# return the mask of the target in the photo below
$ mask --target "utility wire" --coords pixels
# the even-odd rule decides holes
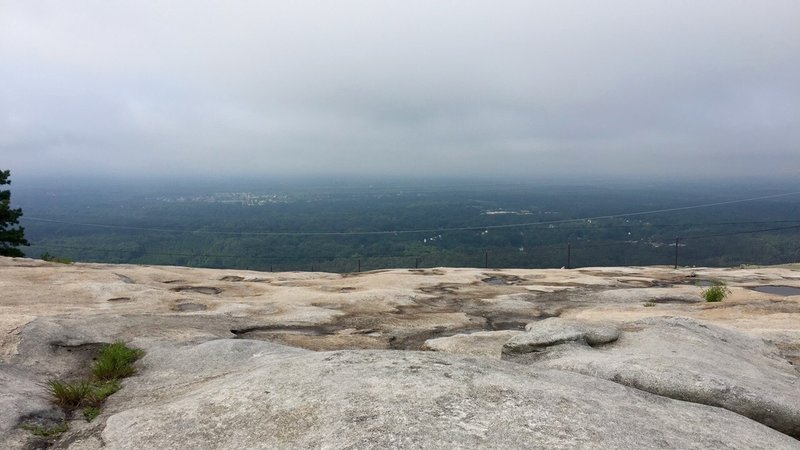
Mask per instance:
[[[754,230],[743,231],[733,232],[721,234],[713,234],[692,236],[684,237],[680,237],[680,240],[696,239],[705,238],[721,237],[746,234],[751,234],[764,232],[777,231],[783,230],[796,229],[800,228],[800,225],[796,225],[794,226],[780,227],[774,228]]]
[[[436,233],[458,231],[472,231],[526,227],[541,225],[550,225],[582,222],[587,221],[639,216],[704,208],[777,198],[800,194],[799,192],[794,192],[727,201],[635,212],[549,221],[527,222],[523,223],[456,227],[447,227],[427,229],[414,229],[371,231],[352,231],[344,232],[328,231],[306,232],[232,232],[209,230],[184,230],[116,225],[72,222],[36,217],[25,216],[24,220],[90,227],[171,233],[207,234],[250,236],[328,236],[414,234],[419,233]]]

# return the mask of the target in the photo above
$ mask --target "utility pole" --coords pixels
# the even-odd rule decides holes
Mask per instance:
[[[419,258],[417,257],[415,257],[415,269],[418,269],[419,265]]]
[[[568,244],[567,249],[567,263],[566,268],[569,269],[571,268],[571,244]]]
[[[485,250],[485,268],[488,269],[489,267],[489,251],[487,250]]]
[[[676,236],[675,242],[675,246],[674,265],[674,269],[677,269],[678,267],[679,246],[679,244],[680,238]]]
[[[359,258],[358,260],[358,271],[360,274],[361,270],[361,262]]]

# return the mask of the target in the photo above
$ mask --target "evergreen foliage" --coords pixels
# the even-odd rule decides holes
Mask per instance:
[[[18,219],[22,214],[22,210],[18,208],[13,210],[10,206],[10,190],[0,190],[0,256],[7,256],[20,257],[25,255],[17,247],[30,245],[24,236],[24,228],[18,225]],[[10,170],[0,170],[0,186],[10,184]]]

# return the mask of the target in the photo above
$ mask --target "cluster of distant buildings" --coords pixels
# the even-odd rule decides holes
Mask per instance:
[[[236,192],[234,193],[216,193],[205,195],[184,196],[170,197],[161,197],[157,200],[170,203],[219,203],[240,204],[244,206],[260,206],[270,204],[291,203],[290,196],[283,194],[255,194],[247,192]]]
[[[532,215],[532,212],[528,210],[510,210],[497,209],[493,210],[488,210],[482,211],[482,214],[487,215],[502,215],[506,214],[515,215]]]

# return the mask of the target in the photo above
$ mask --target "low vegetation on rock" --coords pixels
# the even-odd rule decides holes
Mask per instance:
[[[74,262],[68,258],[59,257],[52,255],[48,252],[46,252],[39,256],[43,261],[60,263],[65,264],[71,264]]]
[[[61,422],[56,425],[52,426],[37,425],[25,424],[21,425],[21,428],[31,432],[33,435],[41,437],[50,437],[57,436],[67,431],[69,427],[67,422]]]
[[[120,384],[118,380],[102,381],[93,381],[83,380],[72,383],[68,383],[57,380],[50,380],[48,385],[53,402],[65,411],[70,412],[80,408],[96,408],[100,407],[107,397],[119,390]]]
[[[129,348],[124,343],[118,342],[104,347],[92,368],[92,376],[98,380],[112,381],[131,376],[136,372],[133,363],[143,355],[142,350]]]
[[[721,282],[718,282],[713,285],[702,291],[702,297],[708,302],[720,302],[730,294],[730,290]]]
[[[130,348],[125,343],[117,342],[103,347],[91,368],[92,377],[71,382],[55,379],[48,381],[47,386],[52,402],[62,410],[67,420],[55,426],[47,427],[29,424],[24,424],[20,426],[38,436],[47,437],[56,436],[68,430],[68,421],[76,411],[81,409],[84,420],[91,421],[100,415],[102,406],[106,399],[121,388],[121,379],[135,374],[134,362],[144,354],[142,350]]]

